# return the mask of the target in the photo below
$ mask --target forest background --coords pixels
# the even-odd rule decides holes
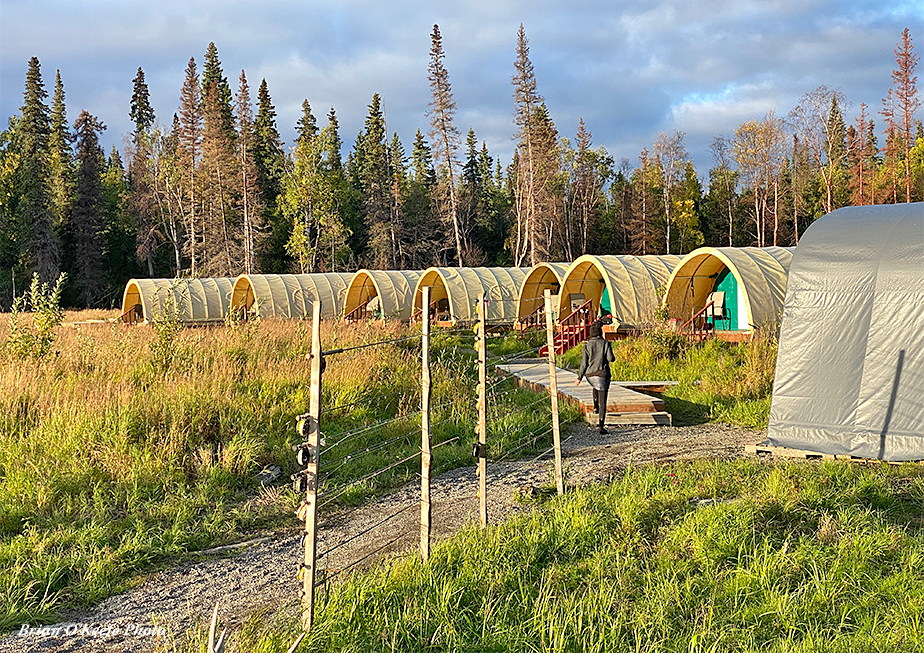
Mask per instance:
[[[277,273],[354,270],[359,268],[422,269],[432,265],[532,265],[545,260],[570,261],[582,254],[683,254],[703,244],[743,246],[794,245],[811,221],[840,206],[921,201],[924,197],[924,139],[915,71],[919,59],[907,28],[899,35],[886,97],[860,104],[856,120],[847,125],[843,114],[852,103],[840,90],[822,85],[807,91],[785,116],[771,110],[712,140],[707,179],[700,179],[680,131],[662,132],[634,158],[618,158],[594,144],[590,125],[557,126],[545,103],[531,62],[528,38],[521,24],[511,72],[515,147],[511,162],[500,162],[470,126],[462,137],[438,25],[431,32],[428,121],[407,146],[387,128],[381,95],[373,93],[363,128],[346,148],[334,106],[321,112],[320,120],[306,98],[291,147],[282,142],[270,91],[264,78],[254,94],[244,70],[232,88],[213,42],[200,62],[189,59],[175,115],[155,117],[143,69],[137,69],[128,113],[135,129],[107,154],[100,146],[103,120],[83,109],[71,124],[59,70],[48,94],[38,58],[28,60],[22,109],[0,134],[0,310],[7,310],[35,272],[45,282],[67,273],[63,302],[74,307],[117,307],[125,283],[130,277],[233,276],[242,273]]]

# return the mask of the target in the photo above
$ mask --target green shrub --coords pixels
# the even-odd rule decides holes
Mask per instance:
[[[55,338],[54,331],[63,321],[63,312],[60,306],[60,296],[66,275],[62,272],[53,287],[46,283],[40,283],[38,274],[34,273],[30,287],[27,293],[15,299],[12,305],[9,323],[9,331],[6,348],[10,355],[20,360],[30,358],[38,360],[43,359],[49,355]],[[31,312],[31,324],[22,313]]]

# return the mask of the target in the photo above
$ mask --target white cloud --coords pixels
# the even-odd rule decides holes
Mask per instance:
[[[660,131],[679,129],[688,133],[687,146],[695,160],[709,161],[705,149],[714,134],[728,133],[743,120],[762,117],[771,108],[783,116],[801,95],[821,83],[840,88],[854,101],[876,106],[889,88],[893,48],[906,24],[914,29],[921,24],[920,1],[838,0],[629,0],[517,1],[477,0],[468,3],[354,0],[168,0],[156,3],[146,1],[0,0],[0,121],[19,111],[27,59],[39,56],[47,87],[60,67],[72,119],[85,107],[111,127],[103,137],[116,144],[130,127],[127,113],[135,69],[144,67],[159,121],[168,124],[176,108],[186,63],[191,55],[200,63],[207,44],[214,40],[233,88],[243,67],[254,89],[265,76],[277,109],[280,132],[290,141],[305,97],[321,121],[333,104],[341,121],[343,140],[349,145],[362,124],[373,92],[382,94],[390,127],[409,145],[417,127],[426,132],[427,67],[432,25],[440,24],[449,72],[459,108],[458,125],[463,134],[471,126],[505,162],[512,151],[512,77],[516,30],[524,22],[539,85],[561,134],[572,136],[582,116],[598,145],[605,145],[613,156],[636,159],[640,148],[651,143]]]

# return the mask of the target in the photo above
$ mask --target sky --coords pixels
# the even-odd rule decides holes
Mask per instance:
[[[743,121],[760,120],[770,111],[783,118],[805,94],[822,85],[840,89],[852,104],[844,113],[851,121],[863,101],[877,114],[890,85],[895,48],[907,26],[919,54],[924,46],[924,4],[919,0],[473,0],[465,2],[394,0],[157,0],[0,0],[0,126],[20,111],[27,61],[38,56],[50,96],[56,68],[61,72],[70,122],[85,108],[109,126],[101,140],[107,151],[113,144],[122,149],[132,125],[128,116],[134,73],[143,67],[159,124],[169,125],[177,109],[187,61],[194,56],[200,69],[209,42],[214,42],[233,93],[244,69],[254,98],[261,79],[265,78],[277,112],[277,126],[289,149],[305,98],[322,126],[330,106],[336,108],[345,147],[350,147],[363,124],[373,92],[382,96],[389,134],[396,131],[409,152],[417,128],[427,133],[430,92],[426,75],[433,24],[440,26],[447,69],[457,105],[456,126],[464,137],[470,127],[505,166],[514,152],[512,81],[517,28],[524,24],[538,86],[561,136],[573,137],[582,117],[596,147],[603,146],[617,163],[625,157],[634,166],[643,147],[650,148],[661,132],[685,132],[685,145],[702,177],[712,164],[708,146],[716,135],[731,135]]]

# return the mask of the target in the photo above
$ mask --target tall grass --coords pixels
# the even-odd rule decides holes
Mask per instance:
[[[744,343],[728,343],[713,339],[699,344],[687,344],[681,337],[661,329],[637,338],[613,342],[616,360],[611,366],[614,381],[678,381],[678,385],[670,388],[664,394],[667,410],[672,414],[675,424],[694,423],[713,421],[753,428],[765,428],[768,421],[777,349],[776,339],[768,332],[758,331],[752,341]],[[579,367],[582,349],[577,347],[563,354],[560,364],[575,368]]]
[[[278,464],[285,477],[297,468],[290,446],[297,441],[293,419],[308,408],[310,332],[307,323],[264,321],[225,327],[182,329],[166,338],[150,328],[107,323],[60,327],[50,356],[43,360],[0,359],[0,595],[4,596],[0,630],[51,619],[60,608],[88,604],[125,588],[137,572],[259,529],[296,527],[294,510],[301,498],[285,486],[262,488],[255,476],[262,468]],[[330,412],[322,421],[328,461],[352,455],[351,464],[330,468],[321,490],[344,486],[369,471],[419,451],[419,345],[413,341],[331,356],[323,383],[323,407],[356,404],[348,410]],[[471,357],[452,347],[441,348],[437,337],[433,360],[434,441],[453,441],[435,451],[435,471],[470,463],[476,376]],[[333,322],[322,325],[324,349],[349,346],[409,335],[405,327],[369,323],[350,325]],[[342,497],[340,503],[364,501],[371,495],[406,481],[414,471],[413,461]],[[549,418],[535,409],[494,439],[499,451]],[[498,401],[513,410],[531,394],[518,392]],[[388,440],[388,446],[370,454],[365,449]],[[385,428],[373,428],[385,419],[395,419]],[[338,446],[333,443],[348,432],[353,434]]]
[[[924,469],[919,467],[861,466],[843,462],[770,464],[741,460],[688,462],[631,469],[612,484],[575,491],[526,516],[483,530],[472,527],[436,546],[427,565],[412,556],[352,578],[330,590],[322,604],[305,651],[593,651],[705,652],[924,651]],[[251,623],[242,635],[237,650],[258,652],[281,651],[299,627],[291,622],[260,626]]]

